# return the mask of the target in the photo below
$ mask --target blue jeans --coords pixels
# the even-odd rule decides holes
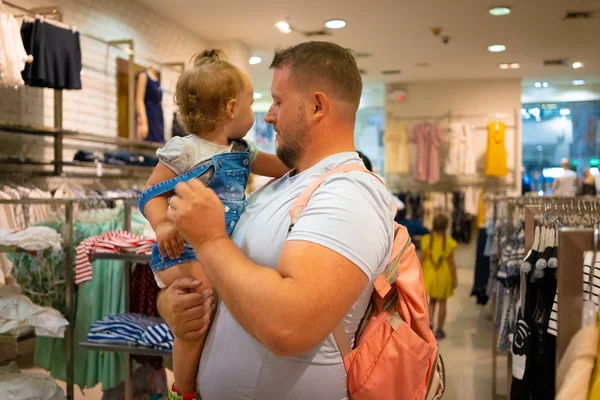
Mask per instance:
[[[212,189],[222,201],[225,214],[225,223],[228,236],[232,233],[245,207],[246,200],[245,191],[249,174],[250,158],[249,150],[244,152],[235,152],[215,155],[208,161],[202,163],[185,173],[152,186],[143,193],[139,201],[139,209],[145,217],[144,207],[148,201],[155,197],[167,194],[174,190],[176,185],[181,182],[186,182],[199,177],[212,169],[214,173],[212,179],[206,186]],[[184,252],[174,259],[160,256],[157,243],[154,243],[150,265],[154,273],[178,264],[197,261],[197,257],[192,247],[186,243]]]

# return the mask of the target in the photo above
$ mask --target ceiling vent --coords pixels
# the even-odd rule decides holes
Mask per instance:
[[[397,75],[401,73],[401,71],[397,69],[395,70],[383,70],[380,72],[384,75]]]
[[[357,52],[355,53],[354,54],[355,58],[367,58],[371,56],[371,54],[366,52]]]
[[[545,60],[544,59],[543,64],[545,67],[560,66],[568,66],[568,64],[567,59],[548,59],[550,60]]]
[[[307,37],[315,37],[332,36],[332,34],[327,30],[319,30],[315,31],[307,31],[302,33]]]
[[[592,18],[595,11],[567,11],[563,19],[567,20],[582,19],[590,19]]]

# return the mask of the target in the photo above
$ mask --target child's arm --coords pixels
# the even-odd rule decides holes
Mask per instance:
[[[448,257],[448,262],[451,270],[452,278],[452,286],[454,290],[457,286],[458,282],[457,277],[456,266],[454,258],[454,251],[452,251]]]
[[[282,161],[275,155],[259,151],[251,167],[251,172],[257,175],[266,176],[268,177],[279,178],[286,174],[290,169],[284,165]]]
[[[168,194],[157,196],[147,202],[144,209],[147,218],[156,234],[159,252],[164,257],[166,253],[171,258],[176,258],[184,249],[184,242],[182,237],[178,234],[173,225],[167,218],[168,204]],[[159,183],[177,176],[174,172],[161,162],[159,162],[153,171],[144,188],[145,190]]]

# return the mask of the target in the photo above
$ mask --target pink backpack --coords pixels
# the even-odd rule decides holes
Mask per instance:
[[[352,400],[436,400],[441,398],[444,392],[444,365],[433,334],[429,326],[427,299],[424,288],[421,266],[414,247],[405,228],[395,223],[395,236],[391,257],[385,270],[374,282],[374,289],[370,303],[355,336],[355,348],[351,349],[349,339],[340,321],[333,334],[342,355],[347,374],[348,391]],[[383,183],[379,177],[358,164],[341,166],[322,176],[314,182],[298,197],[291,210],[291,228],[298,220],[313,194],[324,181],[333,174],[357,171],[370,173]]]

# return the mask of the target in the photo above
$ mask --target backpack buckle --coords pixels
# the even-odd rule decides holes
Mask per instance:
[[[380,297],[383,299],[387,296],[392,289],[392,287],[383,275],[379,275],[375,280],[373,284],[375,289]]]

